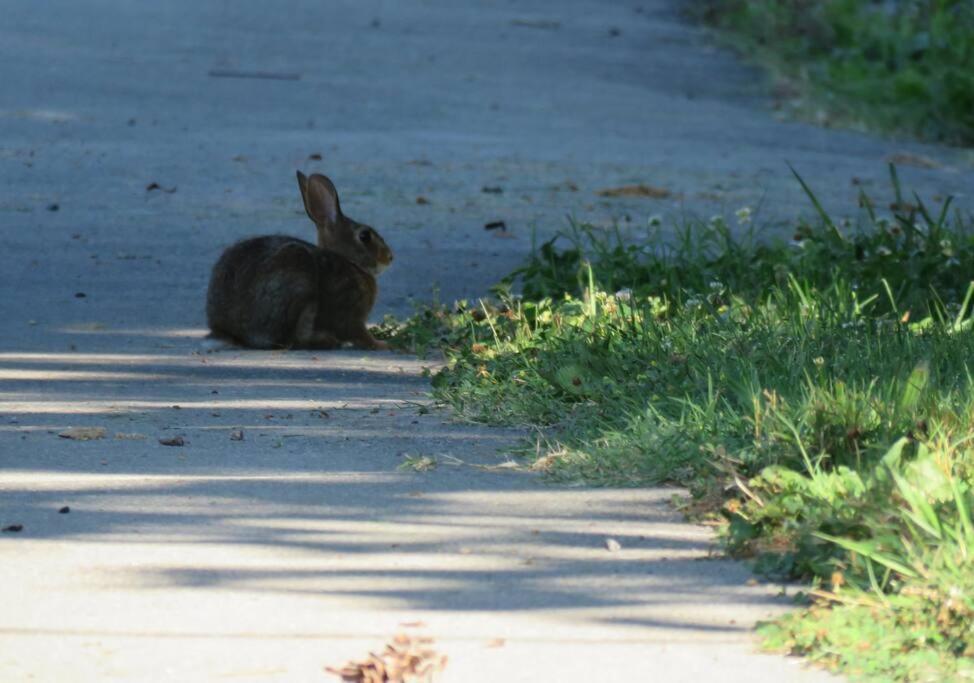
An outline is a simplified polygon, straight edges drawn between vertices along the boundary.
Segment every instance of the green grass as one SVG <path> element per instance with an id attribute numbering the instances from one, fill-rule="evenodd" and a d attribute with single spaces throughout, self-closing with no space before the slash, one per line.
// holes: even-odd
<path id="1" fill-rule="evenodd" d="M 883 3 L 860 0 L 710 0 L 693 8 L 735 46 L 760 63 L 770 66 L 786 89 L 796 90 L 799 111 L 845 123 L 863 123 L 893 131 L 903 131 L 928 139 L 964 145 L 974 144 L 974 6 L 967 0 L 891 0 Z"/>
<path id="2" fill-rule="evenodd" d="M 736 556 L 752 558 L 760 572 L 809 581 L 811 606 L 764 628 L 769 647 L 810 656 L 834 668 L 873 679 L 938 680 L 974 674 L 974 582 L 971 571 L 974 464 L 973 318 L 974 233 L 971 219 L 944 203 L 935 209 L 902 194 L 894 170 L 891 177 L 898 196 L 895 213 L 882 217 L 863 196 L 858 220 L 839 222 L 827 215 L 807 188 L 817 219 L 797 223 L 790 241 L 760 242 L 747 236 L 748 212 L 739 212 L 735 231 L 723 220 L 688 223 L 666 234 L 653 225 L 641 240 L 574 223 L 557 239 L 540 245 L 489 301 L 427 306 L 407 321 L 387 321 L 383 335 L 402 348 L 444 351 L 449 365 L 432 379 L 434 395 L 464 420 L 532 428 L 522 453 L 550 477 L 596 485 L 631 485 L 673 481 L 690 487 L 689 513 L 722 519 L 725 547 Z"/>

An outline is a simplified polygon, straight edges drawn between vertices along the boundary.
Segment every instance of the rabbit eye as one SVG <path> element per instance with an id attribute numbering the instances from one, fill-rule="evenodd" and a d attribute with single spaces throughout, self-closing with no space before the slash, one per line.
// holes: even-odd
<path id="1" fill-rule="evenodd" d="M 370 243 L 372 235 L 370 230 L 362 230 L 359 234 L 359 238 L 362 243 Z"/>

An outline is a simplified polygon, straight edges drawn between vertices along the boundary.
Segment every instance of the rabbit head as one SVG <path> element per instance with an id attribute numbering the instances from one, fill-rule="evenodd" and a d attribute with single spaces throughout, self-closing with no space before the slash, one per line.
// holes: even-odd
<path id="1" fill-rule="evenodd" d="M 297 179 L 307 214 L 317 227 L 318 247 L 339 254 L 373 275 L 377 275 L 387 268 L 393 260 L 392 251 L 378 233 L 371 227 L 348 218 L 341 212 L 338 194 L 332 181 L 324 175 L 314 173 L 309 177 L 298 171 Z"/>

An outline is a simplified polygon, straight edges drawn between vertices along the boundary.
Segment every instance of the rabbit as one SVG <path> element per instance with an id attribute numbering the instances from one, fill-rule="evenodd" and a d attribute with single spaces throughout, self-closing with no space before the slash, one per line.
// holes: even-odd
<path id="1" fill-rule="evenodd" d="M 243 240 L 226 249 L 213 268 L 207 294 L 206 311 L 211 337 L 225 339 L 247 347 L 264 349 L 279 348 L 332 349 L 347 343 L 362 349 L 383 350 L 390 348 L 385 342 L 375 339 L 367 329 L 366 322 L 377 295 L 376 277 L 392 263 L 392 250 L 373 228 L 344 216 L 334 184 L 325 175 L 315 174 L 307 177 L 299 171 L 297 177 L 306 212 L 317 228 L 317 245 L 297 238 L 283 235 L 262 236 Z"/>

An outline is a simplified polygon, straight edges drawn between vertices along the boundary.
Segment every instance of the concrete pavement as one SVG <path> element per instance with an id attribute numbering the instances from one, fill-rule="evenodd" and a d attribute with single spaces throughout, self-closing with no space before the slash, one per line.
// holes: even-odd
<path id="1" fill-rule="evenodd" d="M 760 216 L 772 222 L 805 206 L 784 162 L 793 163 L 833 209 L 852 207 L 859 184 L 882 193 L 887 157 L 902 152 L 931 158 L 937 168 L 902 167 L 907 184 L 929 194 L 964 194 L 972 184 L 971 164 L 959 152 L 774 120 L 757 74 L 711 46 L 700 30 L 684 25 L 669 2 L 278 2 L 74 3 L 48 0 L 4 6 L 0 37 L 0 525 L 24 525 L 0 536 L 0 681 L 328 680 L 322 669 L 378 649 L 398 630 L 427 633 L 450 659 L 443 681 L 821 680 L 797 661 L 753 653 L 751 626 L 788 606 L 774 586 L 753 585 L 745 566 L 712 557 L 709 531 L 683 523 L 667 504 L 671 489 L 593 490 L 552 486 L 510 467 L 503 452 L 521 433 L 458 424 L 425 407 L 424 361 L 389 354 L 202 351 L 203 299 L 209 268 L 225 245 L 243 236 L 272 232 L 312 235 L 293 178 L 295 168 L 332 175 L 349 216 L 374 224 L 397 252 L 375 313 L 408 313 L 411 298 L 476 296 L 520 261 L 532 240 L 564 226 L 564 214 L 639 231 L 649 216 L 761 206 Z M 669 199 L 603 199 L 596 190 L 640 182 L 670 190 Z M 57 436 L 71 427 L 104 428 L 104 438 L 82 442 Z M 399 469 L 410 456 L 433 456 L 441 464 L 427 473 Z M 482 229 L 491 220 L 506 220 L 508 235 Z"/>

